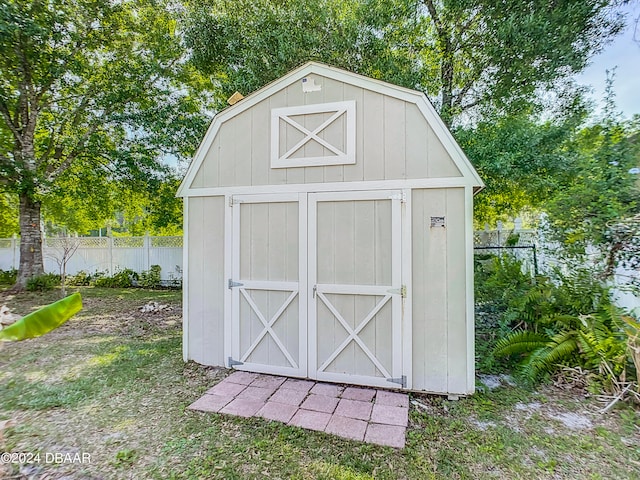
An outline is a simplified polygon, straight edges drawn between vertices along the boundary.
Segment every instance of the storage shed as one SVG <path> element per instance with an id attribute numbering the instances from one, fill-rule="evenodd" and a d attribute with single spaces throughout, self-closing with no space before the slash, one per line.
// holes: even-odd
<path id="1" fill-rule="evenodd" d="M 474 193 L 484 184 L 424 94 L 317 63 L 307 63 L 216 115 L 192 161 L 178 194 L 184 198 L 184 359 L 208 365 L 326 381 L 466 396 L 474 391 L 474 330 L 472 206 Z"/>

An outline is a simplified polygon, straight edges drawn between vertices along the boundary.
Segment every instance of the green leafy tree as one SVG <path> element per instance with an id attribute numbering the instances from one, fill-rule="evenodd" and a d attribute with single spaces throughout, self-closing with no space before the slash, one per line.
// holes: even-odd
<path id="1" fill-rule="evenodd" d="M 550 89 L 563 91 L 561 97 L 569 94 L 572 76 L 583 69 L 592 55 L 601 50 L 608 40 L 621 30 L 623 24 L 620 16 L 613 13 L 618 2 L 610 0 L 563 1 L 531 0 L 508 0 L 497 2 L 490 0 L 422 0 L 417 7 L 420 12 L 426 10 L 424 17 L 426 40 L 421 54 L 426 67 L 431 69 L 429 76 L 434 79 L 428 90 L 431 95 L 437 95 L 441 115 L 448 124 L 458 115 L 475 107 L 506 112 L 521 111 L 537 99 L 537 91 Z"/>
<path id="2" fill-rule="evenodd" d="M 18 221 L 18 205 L 15 195 L 0 193 L 0 238 L 7 238 L 19 232 Z"/>
<path id="3" fill-rule="evenodd" d="M 182 179 L 171 172 L 159 181 L 148 183 L 148 188 L 135 191 L 128 190 L 126 196 L 128 200 L 127 204 L 122 206 L 120 210 L 122 217 L 121 227 L 130 235 L 141 236 L 147 233 L 151 235 L 165 236 L 182 235 L 183 215 L 183 201 L 175 196 Z"/>
<path id="4" fill-rule="evenodd" d="M 578 110 L 567 116 L 544 122 L 537 120 L 532 115 L 491 116 L 473 126 L 454 130 L 456 138 L 484 180 L 487 188 L 474 200 L 474 219 L 480 225 L 487 223 L 494 225 L 496 221 L 513 218 L 527 211 L 538 212 L 545 208 L 548 201 L 562 186 L 561 178 L 566 178 L 575 156 L 566 150 L 566 146 L 583 118 L 582 111 Z"/>
<path id="5" fill-rule="evenodd" d="M 640 117 L 627 121 L 620 120 L 616 112 L 613 91 L 613 77 L 609 75 L 608 80 L 605 117 L 601 123 L 581 129 L 565 146 L 565 150 L 573 157 L 573 161 L 568 163 L 564 176 L 558 179 L 562 186 L 547 203 L 545 210 L 548 214 L 548 228 L 550 237 L 562 244 L 564 253 L 570 257 L 584 255 L 589 247 L 596 247 L 603 255 L 605 276 L 612 275 L 620 259 L 637 256 L 638 250 L 636 235 L 640 210 L 640 182 L 636 173 L 640 156 Z"/>
<path id="6" fill-rule="evenodd" d="M 167 5 L 160 1 L 33 0 L 8 0 L 0 3 L 0 187 L 19 198 L 21 246 L 19 274 L 16 287 L 24 287 L 27 279 L 43 272 L 41 223 L 42 205 L 55 218 L 71 219 L 74 207 L 91 206 L 85 212 L 85 218 L 105 216 L 113 198 L 105 195 L 105 190 L 118 183 L 132 183 L 157 175 L 163 168 L 157 159 L 162 152 L 180 155 L 190 152 L 201 136 L 204 124 L 200 111 L 200 99 L 187 85 L 198 87 L 207 83 L 182 60 L 184 54 L 176 29 L 176 23 Z"/>
<path id="7" fill-rule="evenodd" d="M 188 3 L 187 42 L 191 48 L 194 64 L 214 78 L 221 88 L 221 101 L 237 90 L 248 94 L 307 60 L 318 60 L 401 85 L 426 91 L 435 101 L 446 124 L 451 124 L 463 113 L 478 108 L 502 111 L 522 109 L 537 100 L 540 89 L 571 91 L 560 86 L 568 83 L 621 27 L 621 19 L 613 15 L 615 0 L 556 1 L 538 0 L 507 0 L 500 2 L 488 0 L 309 0 L 302 2 L 294 0 L 196 0 Z"/>

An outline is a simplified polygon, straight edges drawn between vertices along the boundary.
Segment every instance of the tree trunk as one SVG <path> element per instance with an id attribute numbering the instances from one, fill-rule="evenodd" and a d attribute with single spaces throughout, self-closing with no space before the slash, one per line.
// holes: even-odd
<path id="1" fill-rule="evenodd" d="M 44 274 L 43 259 L 43 252 L 42 248 L 43 238 L 41 227 L 41 204 L 33 199 L 28 193 L 20 193 L 20 261 L 18 274 L 15 289 L 20 290 L 24 289 L 28 280 L 33 277 Z"/>
<path id="2" fill-rule="evenodd" d="M 445 124 L 450 128 L 453 115 L 453 100 L 454 66 L 454 54 L 449 32 L 444 29 L 441 34 L 442 51 L 441 70 L 442 94 L 441 98 L 442 102 L 440 115 Z"/>

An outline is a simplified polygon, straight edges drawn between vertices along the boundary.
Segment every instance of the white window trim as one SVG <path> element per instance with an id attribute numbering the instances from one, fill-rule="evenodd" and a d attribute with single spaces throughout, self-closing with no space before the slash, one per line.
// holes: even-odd
<path id="1" fill-rule="evenodd" d="M 356 164 L 356 154 L 355 150 L 356 144 L 356 101 L 347 101 L 271 109 L 271 168 L 281 168 Z M 346 128 L 345 149 L 342 151 L 317 135 L 323 131 L 345 114 Z M 303 133 L 305 137 L 288 151 L 281 155 L 279 149 L 281 132 L 280 127 L 280 119 Z M 304 146 L 309 140 L 314 140 L 326 148 L 333 151 L 336 155 L 298 158 L 290 158 L 290 156 Z M 320 114 L 322 113 L 334 113 L 331 117 L 311 132 L 289 117 L 299 115 Z"/>

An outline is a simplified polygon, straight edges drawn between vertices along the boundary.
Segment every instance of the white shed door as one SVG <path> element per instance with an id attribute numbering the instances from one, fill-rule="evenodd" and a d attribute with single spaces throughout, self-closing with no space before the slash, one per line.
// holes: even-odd
<path id="1" fill-rule="evenodd" d="M 401 264 L 401 203 L 402 195 L 400 191 L 377 191 L 373 192 L 354 192 L 318 193 L 309 195 L 309 376 L 315 379 L 387 387 L 399 387 L 402 383 L 402 305 Z"/>
<path id="2" fill-rule="evenodd" d="M 298 194 L 271 194 L 267 195 L 237 195 L 232 197 L 233 207 L 232 277 L 229 281 L 232 294 L 232 356 L 229 363 L 239 369 L 267 373 L 300 376 L 307 376 L 306 281 L 306 265 L 301 264 L 300 259 L 306 250 L 306 225 L 301 217 L 306 217 L 306 208 L 301 208 Z M 306 206 L 306 196 L 301 203 Z"/>

